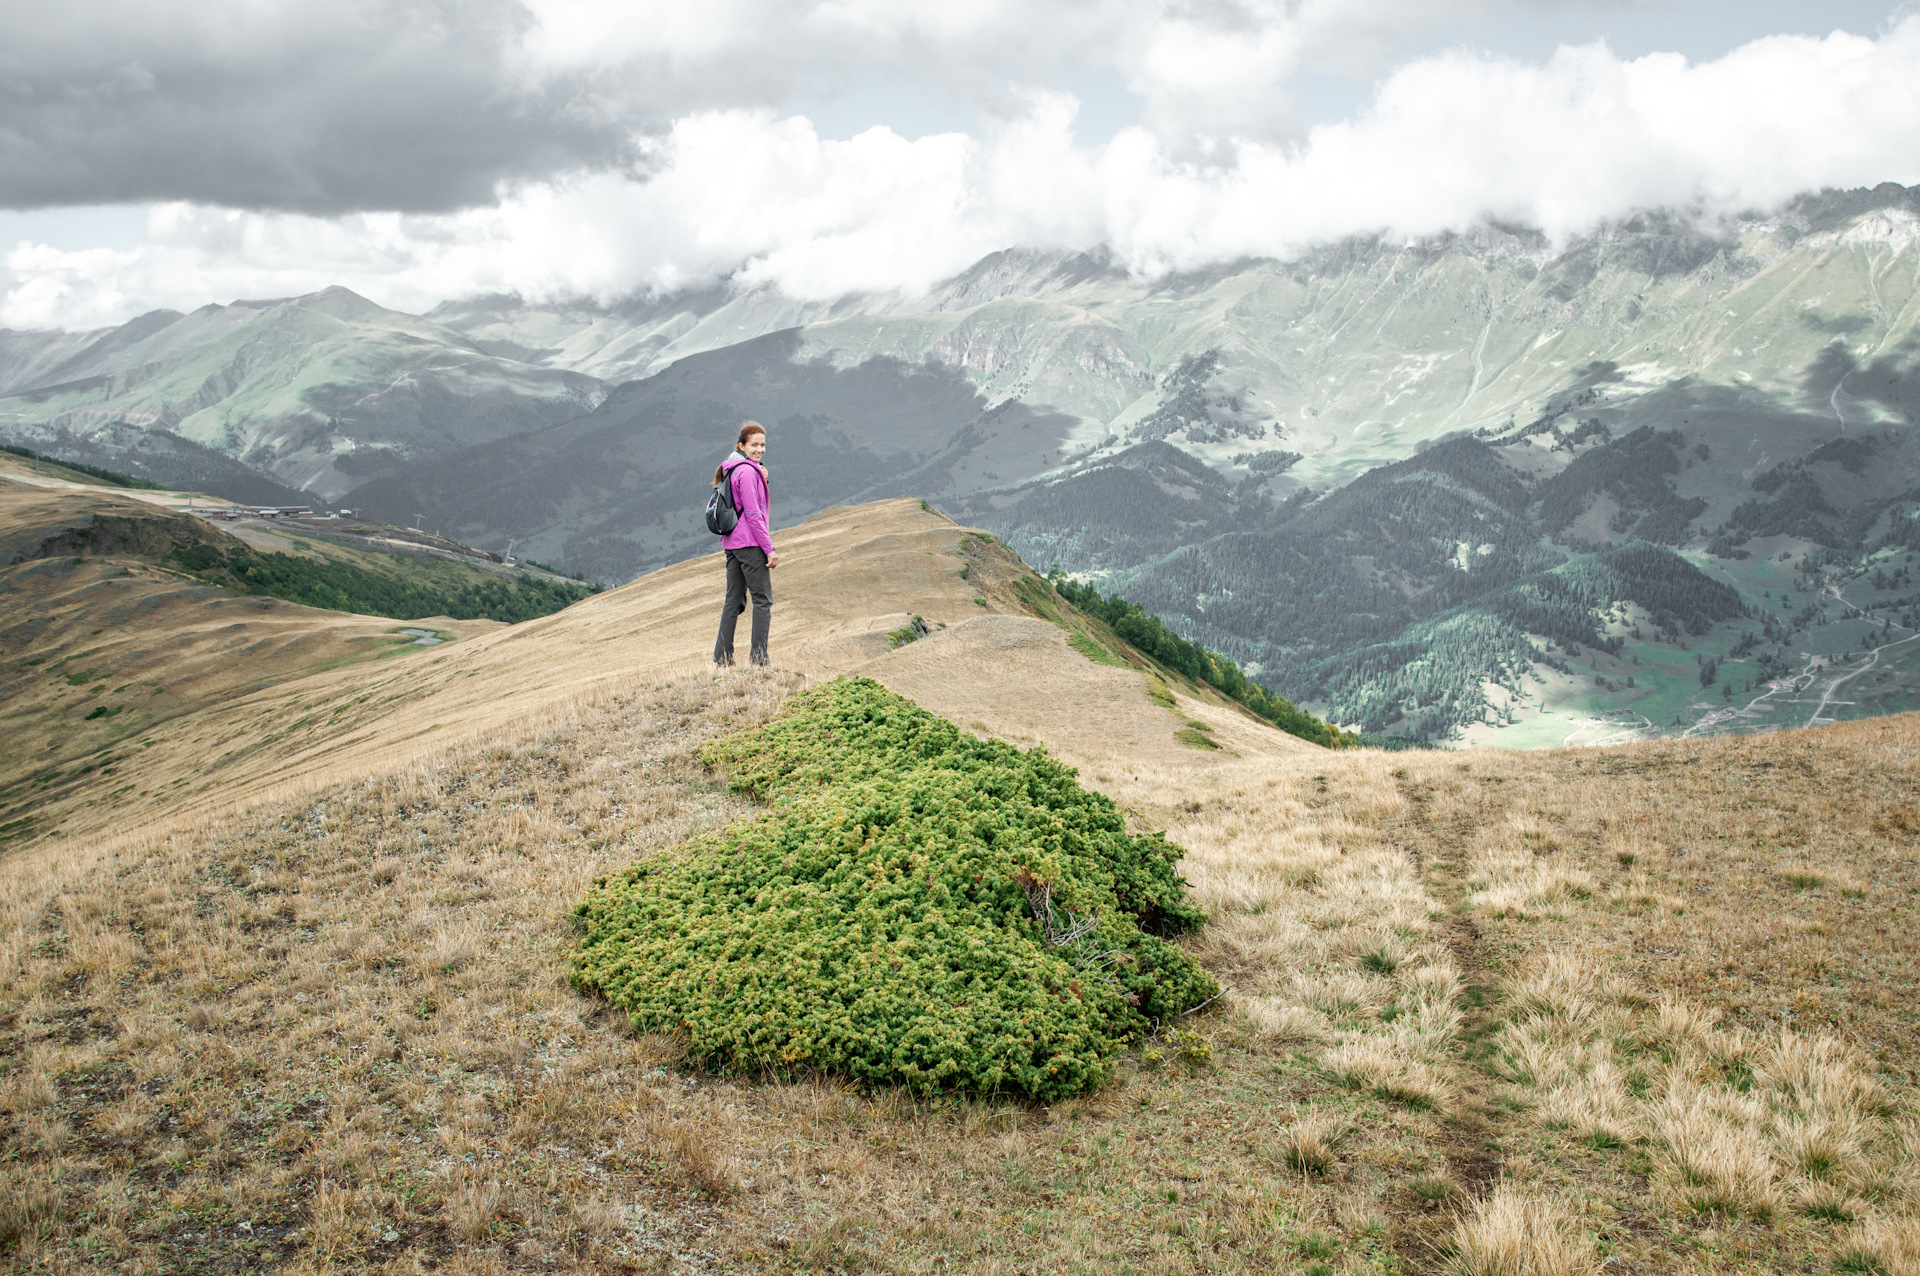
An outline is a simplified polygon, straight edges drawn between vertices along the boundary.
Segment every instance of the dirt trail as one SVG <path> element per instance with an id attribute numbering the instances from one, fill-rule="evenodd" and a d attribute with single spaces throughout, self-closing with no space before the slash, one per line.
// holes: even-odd
<path id="1" fill-rule="evenodd" d="M 1407 803 L 1407 814 L 1388 829 L 1391 836 L 1414 861 L 1429 895 L 1444 911 L 1443 928 L 1446 947 L 1459 970 L 1466 995 L 1452 1079 L 1459 1100 L 1445 1127 L 1447 1138 L 1442 1150 L 1451 1170 L 1466 1191 L 1477 1198 L 1490 1191 L 1500 1178 L 1503 1157 L 1498 1140 L 1498 1107 L 1494 1099 L 1492 1082 L 1476 1058 L 1501 1018 L 1495 1008 L 1494 975 L 1481 934 L 1465 901 L 1469 848 L 1475 831 L 1498 813 L 1488 805 L 1496 798 L 1481 784 L 1453 779 L 1456 790 L 1447 815 L 1436 815 L 1436 768 L 1428 767 L 1427 774 L 1416 779 L 1405 767 L 1393 773 L 1400 793 Z M 1458 803 L 1458 789 L 1472 788 L 1472 806 Z"/>

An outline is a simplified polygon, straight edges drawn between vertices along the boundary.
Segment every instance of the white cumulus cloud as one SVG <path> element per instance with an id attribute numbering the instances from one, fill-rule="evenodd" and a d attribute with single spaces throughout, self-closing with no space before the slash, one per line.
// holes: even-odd
<path id="1" fill-rule="evenodd" d="M 1261 67 L 1295 65 L 1318 27 L 1266 23 L 1250 8 L 1240 58 L 1214 58 L 1222 21 L 1183 43 L 1170 37 L 1128 72 L 1155 86 L 1148 108 L 1186 121 L 1177 129 L 1150 117 L 1098 147 L 1075 139 L 1071 97 L 1024 91 L 981 133 L 906 138 L 880 127 L 844 140 L 823 138 L 806 119 L 759 105 L 694 111 L 631 137 L 638 162 L 502 183 L 496 203 L 447 213 L 313 215 L 237 211 L 186 202 L 156 206 L 141 244 L 129 252 L 66 252 L 24 244 L 3 256 L 0 322 L 15 327 L 102 325 L 155 306 L 183 308 L 230 297 L 291 295 L 338 282 L 401 309 L 485 291 L 608 299 L 736 277 L 812 298 L 863 290 L 920 289 L 1002 246 L 1112 247 L 1133 270 L 1149 275 L 1255 255 L 1284 256 L 1353 233 L 1431 234 L 1491 217 L 1534 225 L 1563 238 L 1638 208 L 1668 205 L 1709 217 L 1772 205 L 1806 189 L 1920 181 L 1920 17 L 1900 21 L 1879 36 L 1766 37 L 1703 64 L 1664 54 L 1622 60 L 1600 44 L 1564 48 L 1533 64 L 1457 49 L 1398 67 L 1354 118 L 1299 134 L 1234 116 L 1246 86 L 1275 85 Z M 809 19 L 870 41 L 969 40 L 965 6 L 843 4 L 812 6 Z M 739 24 L 690 17 L 647 56 L 707 59 Z M 561 40 L 558 18 L 528 57 L 628 65 L 637 53 Z M 1110 20 L 1173 23 L 1171 9 Z M 1217 93 L 1198 68 L 1225 66 Z"/>

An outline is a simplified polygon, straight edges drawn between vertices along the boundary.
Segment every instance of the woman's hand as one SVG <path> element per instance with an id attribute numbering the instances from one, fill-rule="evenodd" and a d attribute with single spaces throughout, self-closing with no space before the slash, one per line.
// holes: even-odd
<path id="1" fill-rule="evenodd" d="M 776 568 L 779 562 L 779 555 L 777 550 L 769 552 L 767 556 L 767 565 L 769 569 Z"/>

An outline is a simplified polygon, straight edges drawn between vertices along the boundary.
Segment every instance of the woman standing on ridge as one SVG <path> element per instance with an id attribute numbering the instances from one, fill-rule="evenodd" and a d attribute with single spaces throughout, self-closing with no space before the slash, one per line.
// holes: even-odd
<path id="1" fill-rule="evenodd" d="M 769 571 L 777 566 L 779 557 L 771 542 L 769 525 L 770 489 L 762 459 L 766 449 L 766 430 L 751 419 L 740 426 L 735 451 L 715 470 L 714 484 L 730 483 L 734 508 L 740 513 L 737 524 L 724 538 L 727 591 L 713 655 L 715 666 L 726 667 L 734 665 L 734 639 L 737 616 L 746 609 L 748 595 L 752 597 L 753 609 L 749 661 L 756 666 L 769 666 L 768 639 L 772 601 Z"/>

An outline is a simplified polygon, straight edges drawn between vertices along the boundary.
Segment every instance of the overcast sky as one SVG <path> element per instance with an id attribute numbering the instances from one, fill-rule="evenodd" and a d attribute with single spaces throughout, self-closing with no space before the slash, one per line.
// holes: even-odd
<path id="1" fill-rule="evenodd" d="M 1302 248 L 1353 233 L 1423 235 L 1490 217 L 1531 223 L 1562 239 L 1640 206 L 1679 205 L 1707 218 L 1773 205 L 1805 188 L 1920 182 L 1920 13 L 1882 0 L 952 0 L 213 0 L 82 0 L 62 5 L 9 0 L 0 63 L 0 218 L 0 326 L 81 328 L 119 322 L 151 308 L 301 293 L 337 282 L 404 310 L 485 291 L 606 300 L 731 278 L 813 297 L 870 289 L 920 289 L 1002 246 L 1113 247 L 1142 276 Z"/>

